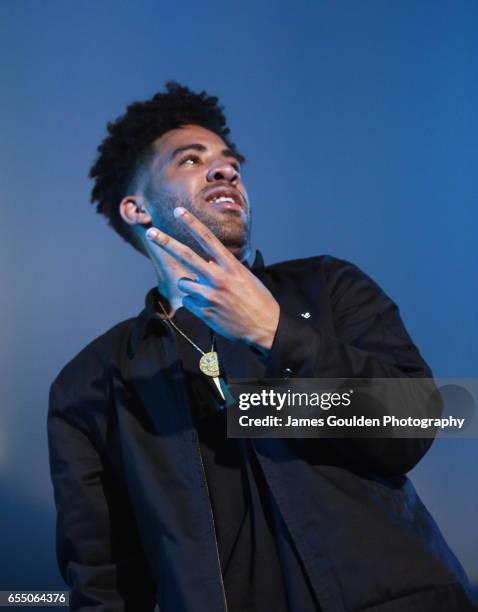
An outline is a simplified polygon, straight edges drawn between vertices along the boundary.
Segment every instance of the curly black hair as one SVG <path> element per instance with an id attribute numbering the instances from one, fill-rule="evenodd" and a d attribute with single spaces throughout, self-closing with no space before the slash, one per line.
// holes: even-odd
<path id="1" fill-rule="evenodd" d="M 127 190 L 137 172 L 151 154 L 151 143 L 168 131 L 187 124 L 195 124 L 210 130 L 220 136 L 241 163 L 246 160 L 237 150 L 236 146 L 227 138 L 230 131 L 226 124 L 226 118 L 216 96 L 210 96 L 204 91 L 196 93 L 174 81 L 167 81 L 165 92 L 158 92 L 150 100 L 134 102 L 127 106 L 126 112 L 114 121 L 107 124 L 108 135 L 97 148 L 98 156 L 89 173 L 89 177 L 95 180 L 91 195 L 91 203 L 96 204 L 96 212 L 105 216 L 110 226 L 125 240 L 141 253 L 147 255 L 141 244 L 129 226 L 122 218 L 119 212 L 119 203 L 127 195 Z"/>

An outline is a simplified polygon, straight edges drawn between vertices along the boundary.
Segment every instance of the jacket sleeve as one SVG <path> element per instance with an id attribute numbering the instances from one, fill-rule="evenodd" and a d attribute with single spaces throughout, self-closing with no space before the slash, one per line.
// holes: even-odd
<path id="1" fill-rule="evenodd" d="M 334 327 L 334 333 L 328 333 L 281 309 L 279 323 L 267 361 L 266 377 L 337 378 L 415 378 L 432 379 L 432 373 L 407 332 L 401 319 L 398 307 L 373 280 L 352 263 L 331 257 L 325 274 L 326 284 L 326 299 L 331 311 Z M 357 439 L 336 439 L 336 446 L 354 462 L 360 464 L 366 469 L 385 476 L 402 474 L 412 469 L 429 448 L 434 439 L 390 439 Z M 424 416 L 429 408 L 419 401 L 413 408 L 418 416 Z M 428 387 L 423 397 L 430 398 L 430 380 L 422 383 Z"/>
<path id="2" fill-rule="evenodd" d="M 97 448 L 87 430 L 72 416 L 82 402 L 68 398 L 56 380 L 51 386 L 47 426 L 50 468 L 57 513 L 56 532 L 56 550 L 61 575 L 70 588 L 70 611 L 93 610 L 100 612 L 141 611 L 153 611 L 155 604 L 155 588 L 139 544 L 134 523 L 126 496 L 112 476 L 111 469 Z"/>

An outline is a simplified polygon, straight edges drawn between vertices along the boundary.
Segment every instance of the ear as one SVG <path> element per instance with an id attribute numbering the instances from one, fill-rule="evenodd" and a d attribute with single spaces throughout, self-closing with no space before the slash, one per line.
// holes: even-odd
<path id="1" fill-rule="evenodd" d="M 124 221 L 130 225 L 139 225 L 137 224 L 145 225 L 150 224 L 152 220 L 146 208 L 143 197 L 136 195 L 130 195 L 132 196 L 127 196 L 119 203 L 119 212 Z"/>

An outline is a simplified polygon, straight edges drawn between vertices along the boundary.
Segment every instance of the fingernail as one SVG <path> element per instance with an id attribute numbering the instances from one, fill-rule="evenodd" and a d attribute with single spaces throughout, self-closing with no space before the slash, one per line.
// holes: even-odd
<path id="1" fill-rule="evenodd" d="M 182 207 L 176 207 L 173 212 L 175 217 L 181 217 L 187 211 Z"/>
<path id="2" fill-rule="evenodd" d="M 157 230 L 154 228 L 149 228 L 146 233 L 147 238 L 152 239 L 156 238 L 156 237 L 158 234 Z"/>

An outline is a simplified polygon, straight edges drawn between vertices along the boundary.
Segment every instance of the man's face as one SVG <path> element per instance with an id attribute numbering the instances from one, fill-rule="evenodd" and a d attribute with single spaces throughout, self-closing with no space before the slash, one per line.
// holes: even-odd
<path id="1" fill-rule="evenodd" d="M 154 155 L 146 173 L 143 191 L 152 220 L 153 225 L 192 248 L 196 252 L 204 256 L 202 249 L 179 220 L 174 217 L 173 211 L 176 206 L 181 206 L 190 211 L 207 226 L 239 260 L 243 260 L 249 255 L 251 222 L 248 196 L 241 179 L 239 163 L 222 139 L 214 133 L 198 125 L 186 125 L 165 133 L 153 143 Z"/>

